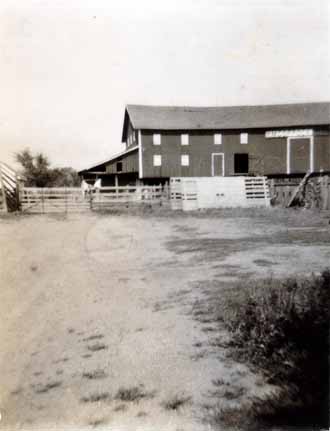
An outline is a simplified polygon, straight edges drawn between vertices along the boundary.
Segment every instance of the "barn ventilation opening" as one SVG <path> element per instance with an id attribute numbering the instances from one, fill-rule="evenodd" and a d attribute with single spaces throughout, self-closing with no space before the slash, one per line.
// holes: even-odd
<path id="1" fill-rule="evenodd" d="M 116 171 L 118 172 L 122 172 L 123 166 L 122 167 L 122 162 L 120 161 L 119 160 L 116 164 Z"/>
<path id="2" fill-rule="evenodd" d="M 237 154 L 234 154 L 234 173 L 237 174 L 248 174 L 249 170 L 249 157 L 247 153 L 241 154 L 239 153 L 235 153 Z"/>

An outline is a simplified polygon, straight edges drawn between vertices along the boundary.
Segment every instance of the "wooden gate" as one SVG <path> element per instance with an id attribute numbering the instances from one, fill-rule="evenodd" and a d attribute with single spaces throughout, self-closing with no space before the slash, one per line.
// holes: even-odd
<path id="1" fill-rule="evenodd" d="M 47 188 L 27 187 L 23 187 L 20 192 L 20 197 L 21 209 L 23 212 L 34 213 L 38 213 L 69 212 L 86 210 L 90 209 L 90 200 L 88 196 L 83 193 L 81 188 Z"/>
<path id="2" fill-rule="evenodd" d="M 169 199 L 169 190 L 167 186 L 136 186 L 114 187 L 105 187 L 97 189 L 91 189 L 85 192 L 80 188 L 48 188 L 26 187 L 21 188 L 20 193 L 20 198 L 21 208 L 23 212 L 32 213 L 48 213 L 59 212 L 63 213 L 79 211 L 96 210 L 110 209 L 116 206 L 125 206 L 161 203 Z"/>

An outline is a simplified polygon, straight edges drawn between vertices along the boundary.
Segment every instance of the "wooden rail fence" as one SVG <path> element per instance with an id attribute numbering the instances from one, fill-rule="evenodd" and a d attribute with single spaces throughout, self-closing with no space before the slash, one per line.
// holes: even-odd
<path id="1" fill-rule="evenodd" d="M 295 199 L 295 203 L 301 206 L 312 208 L 318 208 L 324 210 L 330 210 L 330 177 L 326 174 L 321 176 L 310 176 L 300 189 Z M 298 188 L 301 183 L 301 179 L 292 178 L 290 179 L 273 179 L 269 180 L 270 197 L 273 205 L 286 206 L 289 204 Z"/>
<path id="2" fill-rule="evenodd" d="M 133 205 L 154 204 L 160 204 L 169 198 L 168 186 L 125 186 L 123 187 L 103 187 L 97 190 L 93 189 L 83 192 L 81 188 L 47 188 L 25 187 L 21 188 L 20 193 L 21 210 L 30 213 L 74 212 L 77 211 L 96 210 L 109 209 L 119 205 L 129 206 Z"/>

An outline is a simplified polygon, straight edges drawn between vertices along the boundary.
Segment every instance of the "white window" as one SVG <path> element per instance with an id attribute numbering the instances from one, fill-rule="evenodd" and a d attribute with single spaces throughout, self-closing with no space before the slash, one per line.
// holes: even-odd
<path id="1" fill-rule="evenodd" d="M 240 143 L 243 144 L 248 144 L 248 133 L 241 133 L 240 136 Z"/>
<path id="2" fill-rule="evenodd" d="M 154 155 L 153 158 L 153 166 L 161 166 L 162 164 L 162 156 L 160 155 Z"/>
<path id="3" fill-rule="evenodd" d="M 181 166 L 189 166 L 189 155 L 181 155 Z"/>
<path id="4" fill-rule="evenodd" d="M 181 134 L 181 145 L 189 145 L 189 135 L 187 134 Z"/>
<path id="5" fill-rule="evenodd" d="M 161 135 L 159 134 L 153 134 L 153 144 L 156 145 L 161 145 Z"/>
<path id="6" fill-rule="evenodd" d="M 221 145 L 222 143 L 222 134 L 218 133 L 216 134 L 214 134 L 214 144 L 217 145 Z"/>

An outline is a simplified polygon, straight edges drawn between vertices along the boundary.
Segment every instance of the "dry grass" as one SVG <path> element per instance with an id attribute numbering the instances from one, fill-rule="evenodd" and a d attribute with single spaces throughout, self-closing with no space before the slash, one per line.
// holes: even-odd
<path id="1" fill-rule="evenodd" d="M 224 318 L 221 327 L 225 324 L 231 335 L 231 340 L 226 343 L 235 359 L 248 363 L 258 371 L 262 372 L 266 382 L 276 385 L 281 389 L 278 395 L 273 394 L 262 400 L 254 400 L 248 408 L 243 407 L 234 411 L 220 409 L 215 413 L 220 422 L 232 427 L 248 419 L 252 430 L 256 426 L 299 426 L 299 429 L 318 429 L 329 426 L 329 366 L 328 362 L 329 342 L 330 273 L 326 270 L 321 276 L 297 281 L 293 280 L 282 281 L 266 280 L 263 284 L 239 286 L 222 291 L 217 300 L 209 300 L 213 304 L 204 308 L 215 315 L 220 312 Z M 223 397 L 229 400 L 245 395 L 242 391 L 229 388 L 225 391 L 219 391 L 219 399 Z"/>
<path id="2" fill-rule="evenodd" d="M 40 394 L 46 393 L 53 389 L 60 387 L 62 384 L 62 382 L 60 381 L 55 381 L 47 383 L 44 385 L 40 384 L 36 386 L 35 391 L 35 393 Z"/>
<path id="3" fill-rule="evenodd" d="M 113 408 L 113 411 L 116 412 L 126 411 L 128 408 L 127 404 L 120 403 L 122 404 L 119 404 Z"/>
<path id="4" fill-rule="evenodd" d="M 169 410 L 176 411 L 178 410 L 188 403 L 192 401 L 190 396 L 186 396 L 182 394 L 177 394 L 172 397 L 164 401 L 163 400 L 162 406 L 163 406 L 165 410 Z"/>
<path id="5" fill-rule="evenodd" d="M 96 392 L 86 396 L 85 396 L 81 398 L 81 402 L 86 403 L 93 403 L 101 401 L 106 401 L 110 399 L 111 399 L 109 392 Z"/>
<path id="6" fill-rule="evenodd" d="M 93 428 L 97 427 L 101 425 L 104 425 L 106 423 L 106 419 L 104 418 L 97 418 L 99 419 L 94 419 L 89 422 L 88 425 L 92 426 Z"/>
<path id="7" fill-rule="evenodd" d="M 95 344 L 88 345 L 87 348 L 89 351 L 96 352 L 101 350 L 105 350 L 108 349 L 108 346 L 103 343 L 93 343 Z"/>
<path id="8" fill-rule="evenodd" d="M 126 388 L 120 388 L 117 392 L 114 399 L 119 400 L 125 402 L 139 402 L 141 399 L 146 398 L 150 398 L 154 396 L 154 392 L 148 392 L 144 390 L 143 385 L 139 385 L 141 386 L 137 386 Z"/>
<path id="9" fill-rule="evenodd" d="M 87 342 L 90 341 L 99 340 L 104 338 L 104 335 L 102 334 L 97 334 L 93 335 L 83 338 L 83 341 Z"/>
<path id="10" fill-rule="evenodd" d="M 99 379 L 103 379 L 107 377 L 107 375 L 104 370 L 98 369 L 95 370 L 87 372 L 84 372 L 82 375 L 82 377 L 90 380 Z"/>

